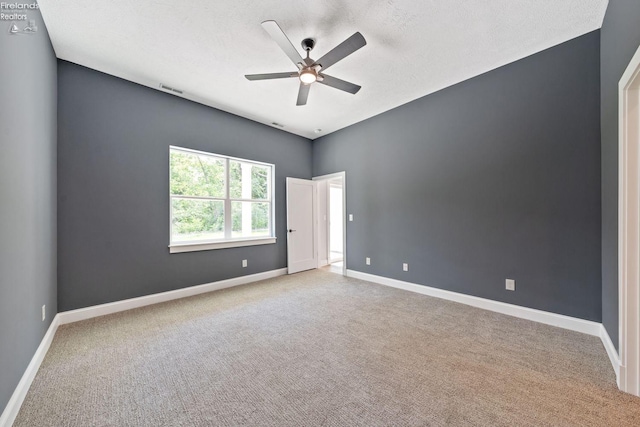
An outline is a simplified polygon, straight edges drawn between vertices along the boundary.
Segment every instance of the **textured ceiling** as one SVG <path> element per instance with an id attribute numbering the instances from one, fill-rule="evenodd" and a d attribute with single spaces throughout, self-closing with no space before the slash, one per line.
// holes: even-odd
<path id="1" fill-rule="evenodd" d="M 161 83 L 184 91 L 183 97 L 266 124 L 281 123 L 287 131 L 313 139 L 363 120 L 443 88 L 600 28 L 608 0 L 329 0 L 325 1 L 267 0 L 247 2 L 231 0 L 208 1 L 202 0 L 114 0 L 99 2 L 80 0 L 38 0 L 42 11 L 57 57 L 156 89 Z M 295 78 L 252 82 L 245 79 L 244 74 L 296 71 L 295 67 L 261 26 L 261 21 L 275 19 L 302 55 L 301 39 L 315 37 L 317 43 L 311 57 L 318 58 L 358 30 L 367 39 L 367 45 L 331 68 L 330 75 L 361 85 L 362 89 L 355 96 L 317 83 L 312 85 L 307 106 L 296 107 L 298 82 Z"/>

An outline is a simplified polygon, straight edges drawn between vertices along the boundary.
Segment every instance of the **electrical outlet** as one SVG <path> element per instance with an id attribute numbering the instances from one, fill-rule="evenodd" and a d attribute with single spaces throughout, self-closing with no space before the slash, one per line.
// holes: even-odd
<path id="1" fill-rule="evenodd" d="M 349 214 L 349 221 L 353 221 L 353 216 L 354 218 L 353 214 Z"/>
<path id="2" fill-rule="evenodd" d="M 371 263 L 371 261 L 369 257 L 366 257 L 365 261 L 366 265 L 370 265 Z"/>
<path id="3" fill-rule="evenodd" d="M 506 290 L 515 291 L 515 280 L 511 279 L 506 279 Z"/>
<path id="4" fill-rule="evenodd" d="M 43 305 L 42 308 L 42 321 L 45 321 L 46 315 L 46 305 Z"/>
<path id="5" fill-rule="evenodd" d="M 403 263 L 403 271 L 409 271 L 408 263 Z"/>
<path id="6" fill-rule="evenodd" d="M 248 266 L 248 262 L 245 258 L 245 260 L 242 260 L 242 267 L 244 268 Z"/>

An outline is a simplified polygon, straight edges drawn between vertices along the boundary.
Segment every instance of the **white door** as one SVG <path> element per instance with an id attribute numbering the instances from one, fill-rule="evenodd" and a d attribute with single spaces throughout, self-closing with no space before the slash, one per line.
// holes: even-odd
<path id="1" fill-rule="evenodd" d="M 286 181 L 287 213 L 287 246 L 288 274 L 316 268 L 318 264 L 316 246 L 316 185 L 314 181 L 287 177 Z"/>

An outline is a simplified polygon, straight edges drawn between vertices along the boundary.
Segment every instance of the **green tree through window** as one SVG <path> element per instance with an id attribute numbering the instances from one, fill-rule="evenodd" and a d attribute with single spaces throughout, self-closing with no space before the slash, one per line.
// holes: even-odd
<path id="1" fill-rule="evenodd" d="M 179 148 L 171 146 L 170 151 L 171 241 L 173 243 L 196 242 L 211 242 L 235 239 L 246 239 L 264 237 L 273 237 L 272 228 L 272 187 L 273 165 L 265 164 Z"/>

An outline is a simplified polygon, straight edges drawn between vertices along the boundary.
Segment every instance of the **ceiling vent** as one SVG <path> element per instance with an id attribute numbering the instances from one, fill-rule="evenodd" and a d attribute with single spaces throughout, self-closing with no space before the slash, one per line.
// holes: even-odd
<path id="1" fill-rule="evenodd" d="M 178 89 L 167 86 L 161 83 L 160 86 L 161 89 L 172 92 L 178 94 L 183 94 L 183 91 Z"/>

